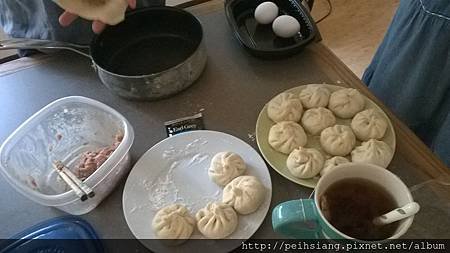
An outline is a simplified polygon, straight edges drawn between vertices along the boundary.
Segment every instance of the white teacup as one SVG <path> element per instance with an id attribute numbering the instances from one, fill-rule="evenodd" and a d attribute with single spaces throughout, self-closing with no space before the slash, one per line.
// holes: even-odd
<path id="1" fill-rule="evenodd" d="M 319 207 L 319 199 L 326 190 L 334 183 L 347 178 L 360 178 L 368 180 L 381 186 L 393 197 L 398 207 L 401 207 L 414 201 L 408 188 L 397 176 L 386 169 L 375 165 L 359 163 L 348 163 L 340 165 L 328 173 L 321 177 L 315 189 L 314 199 L 307 199 L 293 200 L 282 203 L 275 207 L 272 213 L 272 221 L 274 230 L 290 238 L 303 239 L 319 238 L 336 239 L 345 239 L 358 240 L 347 235 L 341 232 L 328 222 Z M 395 239 L 400 237 L 406 233 L 413 221 L 414 215 L 407 218 L 400 220 L 395 232 L 387 239 Z"/>

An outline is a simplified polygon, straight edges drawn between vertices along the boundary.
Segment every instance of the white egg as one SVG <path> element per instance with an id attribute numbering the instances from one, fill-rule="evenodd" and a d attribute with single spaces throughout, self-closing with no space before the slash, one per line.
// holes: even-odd
<path id="1" fill-rule="evenodd" d="M 283 15 L 278 17 L 273 21 L 273 23 L 272 28 L 275 34 L 280 37 L 284 38 L 288 38 L 292 37 L 297 34 L 300 30 L 300 25 L 298 21 L 294 17 L 287 15 Z"/>
<path id="2" fill-rule="evenodd" d="M 278 15 L 278 8 L 276 4 L 272 2 L 264 2 L 257 6 L 257 7 L 254 14 L 256 21 L 260 24 L 268 24 L 272 22 Z"/>

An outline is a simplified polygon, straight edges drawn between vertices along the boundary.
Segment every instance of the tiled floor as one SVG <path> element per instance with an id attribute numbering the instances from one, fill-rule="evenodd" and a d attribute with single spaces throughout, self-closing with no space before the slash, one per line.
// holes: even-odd
<path id="1" fill-rule="evenodd" d="M 389 24 L 398 5 L 399 0 L 330 0 L 333 6 L 333 10 L 332 14 L 318 25 L 323 38 L 323 43 L 329 47 L 346 64 L 360 77 L 369 63 Z M 315 0 L 315 6 L 313 9 L 313 17 L 317 19 L 323 16 L 328 10 L 327 0 Z M 167 5 L 175 5 L 187 0 L 167 0 Z M 0 51 L 0 58 L 15 52 L 13 51 Z M 0 40 L 6 37 L 0 30 Z"/>

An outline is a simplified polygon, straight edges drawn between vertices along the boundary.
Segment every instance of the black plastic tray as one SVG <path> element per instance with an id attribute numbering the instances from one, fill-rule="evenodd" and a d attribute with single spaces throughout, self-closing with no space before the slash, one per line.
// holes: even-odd
<path id="1" fill-rule="evenodd" d="M 308 43 L 312 42 L 319 33 L 314 21 L 310 15 L 308 10 L 300 2 L 293 0 L 272 0 L 279 8 L 279 15 L 291 15 L 299 21 L 301 28 L 300 32 L 302 36 L 296 36 L 288 39 L 277 37 L 272 30 L 272 24 L 264 25 L 258 24 L 254 18 L 254 12 L 257 6 L 266 0 L 225 0 L 225 11 L 227 19 L 233 31 L 235 36 L 242 46 L 252 54 L 259 57 L 272 59 L 284 57 L 293 55 L 301 51 Z"/>

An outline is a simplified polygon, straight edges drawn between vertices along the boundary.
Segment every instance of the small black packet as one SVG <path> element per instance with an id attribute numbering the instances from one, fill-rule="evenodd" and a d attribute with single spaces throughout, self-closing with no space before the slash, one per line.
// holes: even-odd
<path id="1" fill-rule="evenodd" d="M 165 122 L 164 124 L 166 128 L 167 136 L 169 137 L 175 135 L 179 133 L 196 130 L 202 130 L 204 129 L 203 118 L 202 113 L 197 113 L 197 114 L 190 116 Z"/>

